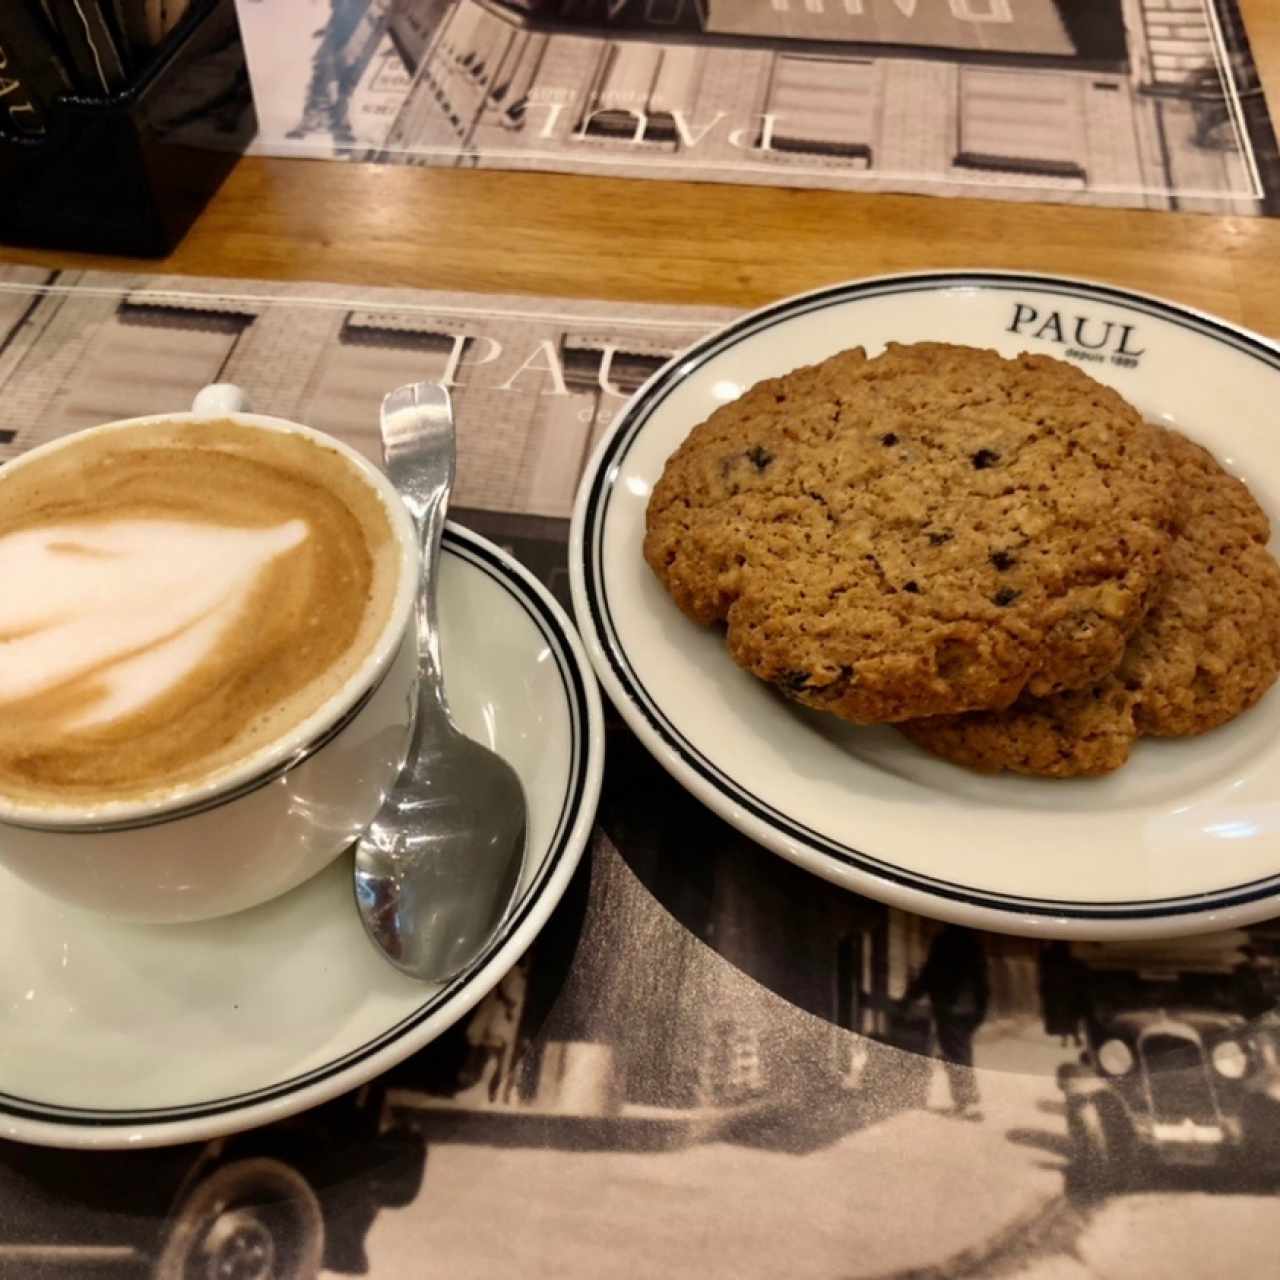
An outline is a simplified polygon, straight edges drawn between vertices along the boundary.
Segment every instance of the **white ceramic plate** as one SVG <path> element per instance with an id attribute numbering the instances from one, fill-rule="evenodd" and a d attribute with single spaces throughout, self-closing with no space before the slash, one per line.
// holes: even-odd
<path id="1" fill-rule="evenodd" d="M 523 883 L 515 907 L 484 955 L 446 987 L 422 987 L 382 961 L 364 935 L 353 903 L 350 855 L 285 897 L 248 912 L 195 925 L 137 926 L 119 924 L 60 905 L 0 870 L 0 1005 L 5 1022 L 0 1052 L 0 1137 L 72 1147 L 135 1147 L 197 1140 L 281 1118 L 351 1089 L 425 1045 L 472 1007 L 525 951 L 561 897 L 589 837 L 601 783 L 604 740 L 598 690 L 576 635 L 560 607 L 527 571 L 483 538 L 449 525 L 441 565 L 440 614 L 449 699 L 463 729 L 505 755 L 518 770 L 530 800 L 529 848 Z"/>
<path id="2" fill-rule="evenodd" d="M 793 298 L 743 317 L 667 364 L 636 393 L 591 461 L 575 509 L 570 555 L 575 611 L 598 674 L 623 716 L 668 770 L 700 799 L 757 842 L 830 880 L 913 911 L 991 929 L 1052 937 L 1127 938 L 1211 931 L 1280 913 L 1280 690 L 1231 725 L 1194 740 L 1139 742 L 1128 766 L 1105 779 L 1055 781 L 977 775 L 929 757 L 888 728 L 858 729 L 797 708 L 733 665 L 719 635 L 684 619 L 643 562 L 641 549 L 647 497 L 667 458 L 694 425 L 752 384 L 860 343 L 874 354 L 888 341 L 943 340 L 1068 358 L 1116 388 L 1151 418 L 1186 431 L 1245 479 L 1275 520 L 1280 511 L 1280 348 L 1225 322 L 1157 299 L 1082 281 L 991 272 L 953 272 L 868 279 Z"/>

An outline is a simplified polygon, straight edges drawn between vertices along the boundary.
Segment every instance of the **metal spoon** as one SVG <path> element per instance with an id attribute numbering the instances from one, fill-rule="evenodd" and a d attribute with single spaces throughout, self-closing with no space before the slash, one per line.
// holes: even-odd
<path id="1" fill-rule="evenodd" d="M 384 462 L 416 525 L 422 551 L 422 570 L 416 605 L 419 683 L 413 732 L 406 764 L 376 817 L 355 848 L 355 898 L 367 934 L 398 970 L 423 981 L 445 981 L 463 969 L 482 951 L 507 912 L 520 879 L 526 843 L 527 804 L 518 776 L 505 760 L 459 731 L 450 714 L 443 684 L 436 610 L 437 574 L 442 530 L 456 465 L 452 407 L 447 391 L 431 382 L 400 387 L 383 398 L 381 417 Z"/>

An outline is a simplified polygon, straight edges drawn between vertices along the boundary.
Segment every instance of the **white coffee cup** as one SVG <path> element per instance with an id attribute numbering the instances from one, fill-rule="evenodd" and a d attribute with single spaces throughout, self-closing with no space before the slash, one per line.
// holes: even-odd
<path id="1" fill-rule="evenodd" d="M 415 529 L 395 489 L 381 472 L 343 443 L 297 423 L 247 412 L 243 392 L 228 384 L 216 384 L 199 392 L 189 413 L 164 414 L 109 423 L 42 445 L 7 464 L 6 473 L 84 438 L 151 423 L 226 419 L 265 431 L 295 433 L 318 440 L 343 455 L 381 499 L 400 550 L 398 574 L 388 619 L 356 671 L 334 695 L 288 732 L 209 780 L 166 792 L 162 799 L 49 809 L 0 796 L 0 864 L 33 885 L 72 904 L 125 920 L 160 924 L 193 921 L 243 910 L 282 894 L 319 872 L 358 837 L 377 811 L 407 754 L 417 670 L 412 604 L 420 570 Z"/>

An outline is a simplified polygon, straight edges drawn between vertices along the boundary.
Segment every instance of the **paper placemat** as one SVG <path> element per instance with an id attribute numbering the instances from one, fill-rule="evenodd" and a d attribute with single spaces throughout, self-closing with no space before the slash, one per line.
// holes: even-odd
<path id="1" fill-rule="evenodd" d="M 1271 1274 L 1280 1244 L 1273 1159 L 1280 1147 L 1277 1069 L 1280 926 L 1151 946 L 1068 946 L 950 930 L 838 890 L 752 845 L 683 793 L 614 720 L 599 823 L 589 859 L 533 949 L 467 1020 L 379 1081 L 306 1115 L 256 1133 L 162 1152 L 62 1153 L 0 1143 L 0 1276 L 80 1274 L 107 1262 L 152 1275 L 163 1244 L 207 1208 L 210 1179 L 250 1158 L 286 1165 L 300 1211 L 281 1218 L 311 1236 L 293 1257 L 323 1256 L 324 1274 L 397 1278 L 708 1276 L 747 1280 L 954 1277 L 1079 1280 Z M 432 375 L 454 388 L 460 434 L 457 516 L 510 547 L 564 598 L 568 506 L 588 448 L 641 379 L 728 315 L 704 309 L 0 267 L 0 460 L 67 431 L 113 418 L 182 407 L 211 379 L 241 383 L 259 410 L 307 420 L 374 454 L 378 401 L 390 385 Z M 1224 1088 L 1214 1044 L 1254 1036 L 1248 1088 Z M 1084 1053 L 1090 1024 L 1099 1065 Z"/>
<path id="2" fill-rule="evenodd" d="M 1247 214 L 1280 213 L 1280 154 L 1236 0 L 238 0 L 264 152 L 408 164 L 526 169 Z"/>

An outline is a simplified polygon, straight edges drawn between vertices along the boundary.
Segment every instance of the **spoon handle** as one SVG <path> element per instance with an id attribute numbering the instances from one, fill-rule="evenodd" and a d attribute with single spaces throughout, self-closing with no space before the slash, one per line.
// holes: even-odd
<path id="1" fill-rule="evenodd" d="M 421 576 L 415 602 L 419 671 L 418 713 L 415 722 L 415 736 L 422 736 L 441 716 L 451 725 L 443 684 L 437 615 L 438 571 L 442 534 L 455 471 L 455 437 L 449 393 L 435 383 L 420 383 L 396 389 L 383 399 L 381 422 L 384 462 L 417 527 L 421 552 Z"/>

